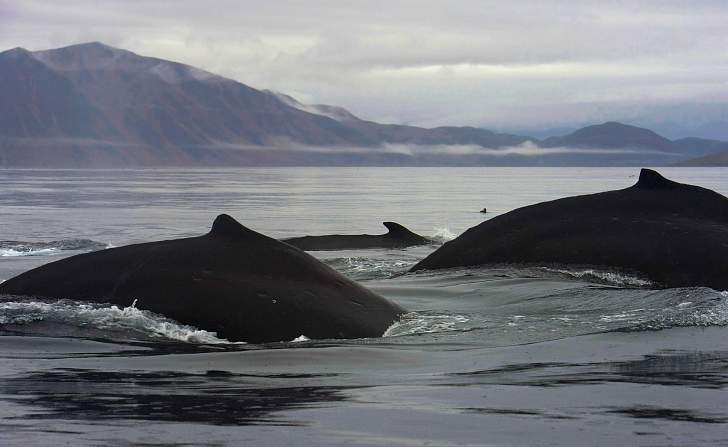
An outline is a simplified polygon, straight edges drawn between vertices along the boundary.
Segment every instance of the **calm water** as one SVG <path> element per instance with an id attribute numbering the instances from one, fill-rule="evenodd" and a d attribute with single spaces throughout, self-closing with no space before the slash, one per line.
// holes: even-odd
<path id="1" fill-rule="evenodd" d="M 412 311 L 379 339 L 289 342 L 260 346 L 229 344 L 214 335 L 138 309 L 69 302 L 22 301 L 0 296 L 0 445 L 377 445 L 728 445 L 728 328 L 728 293 L 704 288 L 652 290 L 648 281 L 601 270 L 503 267 L 403 274 L 437 246 L 399 250 L 369 250 L 315 253 L 321 260 Z M 204 234 L 217 214 L 226 212 L 250 228 L 275 237 L 335 233 L 385 233 L 381 221 L 394 220 L 421 234 L 445 240 L 486 219 L 521 206 L 566 196 L 627 187 L 636 182 L 637 168 L 272 168 L 256 169 L 106 171 L 0 170 L 0 280 L 71 254 L 131 243 Z M 663 168 L 666 177 L 728 193 L 728 169 Z"/>

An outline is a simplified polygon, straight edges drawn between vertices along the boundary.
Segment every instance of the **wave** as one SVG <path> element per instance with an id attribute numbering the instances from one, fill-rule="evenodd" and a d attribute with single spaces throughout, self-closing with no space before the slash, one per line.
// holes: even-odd
<path id="1" fill-rule="evenodd" d="M 706 305 L 698 305 L 696 309 L 685 309 L 694 307 L 693 302 L 684 302 L 675 307 L 666 309 L 658 315 L 642 324 L 639 324 L 633 329 L 638 330 L 656 330 L 677 327 L 697 327 L 720 326 L 728 326 L 728 293 L 724 292 L 720 292 L 721 298 L 714 304 L 710 306 Z"/>
<path id="2" fill-rule="evenodd" d="M 391 337 L 409 335 L 415 335 L 437 333 L 459 331 L 465 330 L 465 325 L 470 321 L 471 317 L 467 315 L 439 313 L 419 312 L 411 312 L 404 315 L 386 330 L 382 337 Z"/>
<path id="3" fill-rule="evenodd" d="M 46 334 L 49 330 L 70 327 L 79 329 L 73 331 L 74 335 L 85 332 L 95 334 L 99 331 L 133 339 L 164 340 L 206 344 L 231 343 L 227 340 L 218 338 L 215 333 L 180 324 L 159 314 L 137 308 L 136 301 L 130 306 L 121 308 L 117 306 L 69 300 L 58 300 L 54 301 L 0 301 L 0 327 L 19 329 L 24 333 L 35 333 L 40 332 L 44 335 L 59 335 L 57 334 Z"/>
<path id="4" fill-rule="evenodd" d="M 425 336 L 439 341 L 445 336 L 455 342 L 485 344 L 497 346 L 536 342 L 606 332 L 638 332 L 684 327 L 728 326 L 728 291 L 718 292 L 710 288 L 700 287 L 655 290 L 646 288 L 602 287 L 591 284 L 550 284 L 551 280 L 542 281 L 537 278 L 524 280 L 522 276 L 505 276 L 503 271 L 459 271 L 438 272 L 440 277 L 402 277 L 402 283 L 397 285 L 397 279 L 386 291 L 396 294 L 401 289 L 403 300 L 412 295 L 420 304 L 430 303 L 434 308 L 408 313 L 388 328 L 383 337 L 406 337 L 398 342 L 405 342 L 408 336 Z"/>
<path id="5" fill-rule="evenodd" d="M 638 332 L 683 327 L 728 326 L 728 291 L 718 292 L 708 288 L 689 288 L 660 290 L 609 288 L 583 286 L 545 290 L 535 295 L 527 293 L 530 282 L 506 279 L 501 289 L 488 283 L 472 282 L 474 276 L 465 276 L 468 282 L 464 293 L 438 295 L 437 302 L 441 309 L 412 311 L 404 315 L 386 330 L 383 337 L 393 343 L 406 342 L 410 336 L 437 338 L 455 336 L 454 341 L 504 346 L 604 332 Z M 171 341 L 198 344 L 226 344 L 231 342 L 218 337 L 216 333 L 185 325 L 159 314 L 137 308 L 136 301 L 128 307 L 71 300 L 36 300 L 7 296 L 0 304 L 0 331 L 16 334 L 152 341 Z M 413 296 L 421 304 L 426 301 L 427 289 L 415 288 L 419 292 Z M 514 296 L 504 296 L 502 292 L 520 286 Z M 296 343 L 309 341 L 303 334 L 288 342 Z M 451 274 L 444 282 L 449 289 L 455 285 Z M 402 288 L 407 296 L 412 292 Z M 412 277 L 403 277 L 408 283 Z"/>
<path id="6" fill-rule="evenodd" d="M 590 269 L 578 270 L 560 269 L 545 267 L 541 267 L 540 269 L 547 272 L 560 274 L 571 278 L 620 286 L 641 287 L 649 287 L 655 284 L 651 281 L 635 276 L 610 271 Z"/>
<path id="7" fill-rule="evenodd" d="M 111 245 L 87 239 L 64 239 L 55 241 L 43 242 L 9 241 L 0 241 L 0 257 L 7 257 L 34 256 L 47 256 L 58 255 L 65 251 L 94 251 L 113 247 Z"/>

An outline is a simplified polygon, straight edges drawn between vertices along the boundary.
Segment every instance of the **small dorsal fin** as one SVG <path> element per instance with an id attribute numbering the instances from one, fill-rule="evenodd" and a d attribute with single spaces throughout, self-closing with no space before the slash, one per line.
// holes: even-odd
<path id="1" fill-rule="evenodd" d="M 388 234 L 393 235 L 408 234 L 413 233 L 405 227 L 400 224 L 393 222 L 383 222 L 383 225 L 389 230 Z"/>
<path id="2" fill-rule="evenodd" d="M 411 231 L 405 227 L 400 224 L 393 222 L 383 222 L 383 224 L 389 231 L 387 234 L 387 236 L 395 237 L 399 239 L 413 239 L 424 240 L 425 238 Z"/>
<path id="3" fill-rule="evenodd" d="M 641 169 L 638 181 L 635 185 L 635 187 L 649 189 L 673 189 L 682 185 L 680 183 L 667 179 L 657 172 L 651 169 Z"/>
<path id="4" fill-rule="evenodd" d="M 249 236 L 252 234 L 258 234 L 247 228 L 230 216 L 226 214 L 219 214 L 213 222 L 209 235 L 219 237 L 234 237 Z"/>

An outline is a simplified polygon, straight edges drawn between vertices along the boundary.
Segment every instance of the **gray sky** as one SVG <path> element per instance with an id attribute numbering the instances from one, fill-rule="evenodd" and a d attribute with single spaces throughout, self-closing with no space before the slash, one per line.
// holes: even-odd
<path id="1" fill-rule="evenodd" d="M 34 1 L 0 0 L 0 49 L 19 46 L 37 50 L 96 40 L 143 54 L 187 63 L 240 81 L 256 88 L 268 88 L 290 94 L 303 101 L 341 105 L 361 116 L 379 121 L 427 125 L 475 125 L 497 129 L 529 129 L 568 126 L 613 119 L 661 127 L 674 122 L 693 127 L 728 119 L 728 1 L 631 0 L 627 1 L 490 1 L 484 0 L 354 1 L 350 0 L 264 1 Z"/>

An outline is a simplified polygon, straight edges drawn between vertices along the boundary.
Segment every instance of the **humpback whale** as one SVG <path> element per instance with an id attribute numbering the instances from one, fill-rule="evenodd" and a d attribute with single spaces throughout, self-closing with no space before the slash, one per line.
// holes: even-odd
<path id="1" fill-rule="evenodd" d="M 316 250 L 337 250 L 354 249 L 377 248 L 401 248 L 419 245 L 426 245 L 432 243 L 432 241 L 409 230 L 400 224 L 393 222 L 383 222 L 383 225 L 389 230 L 386 234 L 378 235 L 369 235 L 365 234 L 357 235 L 333 235 L 307 236 L 284 239 L 282 241 L 303 250 L 313 251 Z"/>
<path id="2" fill-rule="evenodd" d="M 455 239 L 445 244 L 413 267 L 412 271 L 418 270 L 505 263 L 520 264 L 548 264 L 601 266 L 644 275 L 658 285 L 666 287 L 705 286 L 720 290 L 728 289 L 728 198 L 708 189 L 672 181 L 649 169 L 642 169 L 637 183 L 625 189 L 565 198 L 524 207 L 496 217 L 471 228 Z"/>
<path id="3" fill-rule="evenodd" d="M 129 306 L 137 299 L 137 307 L 161 314 L 179 322 L 214 332 L 228 340 L 258 343 L 291 340 L 302 335 L 312 339 L 378 337 L 404 312 L 402 308 L 348 279 L 303 251 L 246 228 L 231 217 L 223 214 L 216 218 L 209 233 L 197 237 L 136 244 L 78 255 L 47 264 L 21 274 L 0 284 L 0 294 L 72 299 Z"/>

